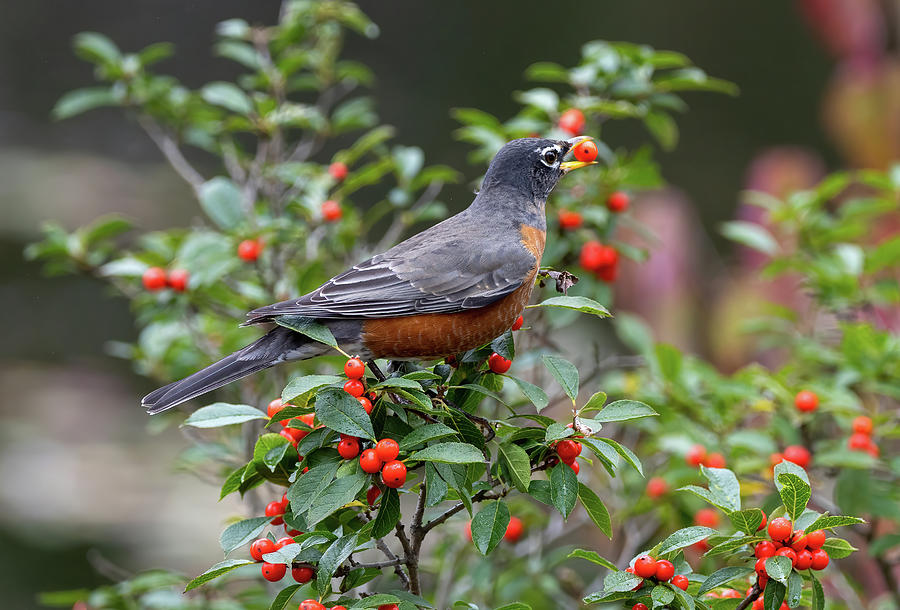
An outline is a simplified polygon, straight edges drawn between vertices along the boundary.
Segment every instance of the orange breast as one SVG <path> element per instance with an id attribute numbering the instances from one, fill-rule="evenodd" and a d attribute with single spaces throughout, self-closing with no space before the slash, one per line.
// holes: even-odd
<path id="1" fill-rule="evenodd" d="M 394 318 L 372 319 L 364 322 L 362 332 L 363 343 L 378 358 L 438 358 L 476 348 L 492 340 L 511 327 L 529 301 L 545 243 L 545 232 L 525 225 L 522 229 L 522 243 L 535 257 L 536 261 L 532 270 L 523 280 L 521 287 L 502 299 L 482 308 L 453 314 L 427 314 Z"/>

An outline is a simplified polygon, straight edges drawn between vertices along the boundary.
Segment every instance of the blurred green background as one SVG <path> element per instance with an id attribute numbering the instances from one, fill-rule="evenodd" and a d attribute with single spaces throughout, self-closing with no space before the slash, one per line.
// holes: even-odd
<path id="1" fill-rule="evenodd" d="M 212 504 L 214 491 L 185 476 L 172 475 L 172 456 L 186 444 L 175 429 L 154 434 L 137 400 L 152 385 L 103 352 L 105 342 L 135 337 L 124 302 L 111 296 L 100 284 L 80 277 L 47 279 L 20 254 L 45 219 L 57 219 L 70 229 L 108 211 L 122 212 L 147 228 L 189 223 L 196 213 L 188 192 L 141 131 L 117 110 L 101 110 L 58 124 L 49 118 L 51 107 L 62 92 L 91 82 L 90 67 L 71 54 L 71 37 L 83 29 L 105 33 L 127 51 L 158 41 L 175 42 L 177 55 L 160 66 L 192 86 L 233 76 L 233 65 L 210 53 L 215 23 L 236 16 L 252 22 L 274 22 L 279 2 L 154 0 L 66 2 L 2 0 L 0 71 L 0 297 L 4 306 L 5 327 L 0 349 L 0 589 L 4 594 L 3 608 L 32 608 L 36 591 L 92 586 L 128 572 L 163 564 L 190 573 L 202 571 L 218 553 L 218 522 L 233 506 Z M 516 0 L 431 3 L 403 1 L 359 3 L 382 30 L 378 39 L 349 38 L 345 56 L 367 62 L 377 75 L 374 93 L 382 120 L 397 127 L 398 142 L 423 147 L 430 163 L 446 163 L 463 171 L 467 181 L 446 191 L 449 204 L 457 210 L 471 201 L 471 183 L 482 169 L 466 163 L 467 146 L 454 140 L 450 108 L 471 105 L 505 118 L 517 109 L 510 92 L 525 87 L 521 72 L 534 61 L 576 62 L 581 44 L 592 39 L 625 40 L 684 52 L 711 75 L 738 83 L 740 97 L 689 94 L 690 113 L 679 120 L 682 138 L 674 153 L 656 153 L 675 199 L 684 202 L 685 230 L 669 232 L 672 240 L 693 241 L 700 226 L 713 236 L 718 222 L 732 218 L 752 160 L 764 150 L 785 145 L 813 150 L 828 166 L 842 163 L 822 126 L 820 104 L 835 66 L 794 3 L 636 2 L 526 2 Z M 711 279 L 727 254 L 723 242 L 713 237 L 704 256 L 686 257 L 690 284 L 701 295 L 713 290 Z M 637 124 L 613 127 L 603 134 L 611 147 L 650 140 Z"/>

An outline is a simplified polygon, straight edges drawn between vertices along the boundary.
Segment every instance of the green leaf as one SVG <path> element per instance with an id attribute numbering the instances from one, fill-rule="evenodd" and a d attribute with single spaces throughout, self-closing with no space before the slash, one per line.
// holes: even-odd
<path id="1" fill-rule="evenodd" d="M 692 526 L 678 530 L 670 535 L 661 543 L 657 546 L 655 556 L 666 555 L 680 549 L 687 547 L 718 533 L 715 529 L 702 526 Z"/>
<path id="2" fill-rule="evenodd" d="M 354 532 L 337 539 L 327 548 L 318 562 L 316 574 L 316 585 L 319 595 L 322 596 L 326 594 L 330 586 L 332 577 L 338 568 L 352 553 L 356 548 L 358 532 Z"/>
<path id="3" fill-rule="evenodd" d="M 73 41 L 73 45 L 76 55 L 82 59 L 95 63 L 110 65 L 119 63 L 122 59 L 121 53 L 117 46 L 105 35 L 93 32 L 81 32 L 74 37 Z"/>
<path id="4" fill-rule="evenodd" d="M 788 473 L 783 473 L 778 475 L 778 480 L 781 485 L 779 492 L 783 503 L 792 520 L 795 521 L 804 511 L 811 496 L 811 489 L 809 484 L 794 474 Z"/>
<path id="5" fill-rule="evenodd" d="M 865 523 L 865 520 L 857 517 L 822 515 L 815 520 L 812 524 L 805 528 L 806 533 L 822 529 L 830 529 L 836 527 L 847 526 L 856 524 Z"/>
<path id="6" fill-rule="evenodd" d="M 216 564 L 203 573 L 192 580 L 185 586 L 184 593 L 204 584 L 241 566 L 255 563 L 254 561 L 245 559 L 231 559 Z"/>
<path id="7" fill-rule="evenodd" d="M 353 501 L 368 481 L 368 476 L 361 472 L 336 479 L 330 484 L 317 497 L 307 512 L 306 521 L 310 528 L 343 506 Z"/>
<path id="8" fill-rule="evenodd" d="M 531 467 L 529 458 L 527 453 L 521 446 L 508 442 L 499 445 L 499 455 L 508 471 L 514 486 L 522 493 L 527 493 L 531 478 Z"/>
<path id="9" fill-rule="evenodd" d="M 453 464 L 480 463 L 484 461 L 484 456 L 480 450 L 474 446 L 467 443 L 453 442 L 448 442 L 429 446 L 410 455 L 409 460 L 415 460 L 448 463 Z"/>
<path id="10" fill-rule="evenodd" d="M 644 580 L 640 577 L 625 571 L 614 571 L 608 573 L 604 579 L 604 593 L 629 592 Z"/>
<path id="11" fill-rule="evenodd" d="M 611 317 L 611 313 L 602 305 L 596 301 L 587 297 L 581 296 L 557 296 L 545 300 L 538 304 L 538 306 L 545 307 L 553 307 L 569 309 L 602 317 Z"/>
<path id="12" fill-rule="evenodd" d="M 184 421 L 182 425 L 200 428 L 210 428 L 242 423 L 258 419 L 268 419 L 268 415 L 250 405 L 219 402 L 199 409 L 192 414 Z"/>
<path id="13" fill-rule="evenodd" d="M 574 402 L 577 396 L 579 387 L 579 375 L 575 366 L 568 361 L 558 356 L 552 355 L 543 355 L 542 361 L 569 397 Z"/>
<path id="14" fill-rule="evenodd" d="M 253 104 L 250 98 L 243 90 L 233 83 L 223 81 L 210 83 L 204 86 L 201 90 L 201 96 L 207 102 L 214 105 L 223 107 L 236 113 L 244 115 L 248 115 L 253 112 Z"/>
<path id="15" fill-rule="evenodd" d="M 605 506 L 596 493 L 584 484 L 578 483 L 578 496 L 589 517 L 594 523 L 608 538 L 612 538 L 611 521 L 609 513 Z"/>
<path id="16" fill-rule="evenodd" d="M 372 531 L 372 538 L 382 538 L 391 532 L 401 517 L 401 513 L 399 495 L 396 489 L 390 488 L 386 488 L 382 495 L 379 510 L 374 521 L 374 525 Z"/>
<path id="17" fill-rule="evenodd" d="M 558 112 L 559 101 L 559 97 L 557 93 L 551 89 L 539 87 L 526 91 L 514 93 L 515 99 L 522 104 L 532 106 L 539 109 L 545 113 L 552 116 Z"/>
<path id="18" fill-rule="evenodd" d="M 433 423 L 424 425 L 414 429 L 401 440 L 399 444 L 401 451 L 409 451 L 419 445 L 438 439 L 456 435 L 456 431 L 446 425 L 439 423 Z"/>
<path id="19" fill-rule="evenodd" d="M 812 610 L 825 610 L 825 599 L 823 587 L 819 581 L 812 575 L 810 576 L 812 583 Z"/>
<path id="20" fill-rule="evenodd" d="M 538 413 L 549 404 L 549 398 L 542 388 L 523 380 L 513 376 L 507 377 L 512 380 L 535 407 Z"/>
<path id="21" fill-rule="evenodd" d="M 277 324 L 295 331 L 308 337 L 316 341 L 333 347 L 337 347 L 337 343 L 332 333 L 328 327 L 316 321 L 315 319 L 303 316 L 277 316 L 273 321 Z"/>
<path id="22" fill-rule="evenodd" d="M 792 462 L 785 460 L 774 466 L 773 476 L 776 489 L 781 490 L 783 484 L 780 480 L 780 475 L 786 473 L 795 475 L 808 485 L 809 485 L 809 481 L 807 473 L 803 468 Z"/>
<path id="23" fill-rule="evenodd" d="M 754 508 L 741 511 L 736 511 L 728 514 L 732 523 L 737 530 L 747 533 L 749 535 L 753 535 L 757 532 L 762 520 L 763 512 L 759 509 Z"/>
<path id="24" fill-rule="evenodd" d="M 237 186 L 227 178 L 219 176 L 211 179 L 199 187 L 198 196 L 201 206 L 209 218 L 220 228 L 224 230 L 230 230 L 239 226 L 245 219 L 244 211 L 242 207 L 242 195 Z"/>
<path id="25" fill-rule="evenodd" d="M 547 505 L 552 505 L 552 501 L 550 493 L 550 481 L 538 479 L 534 479 L 530 482 L 528 493 L 537 500 Z"/>
<path id="26" fill-rule="evenodd" d="M 96 108 L 117 105 L 121 102 L 121 98 L 110 87 L 94 87 L 90 88 L 82 88 L 70 91 L 61 96 L 54 106 L 51 112 L 54 119 L 59 120 L 66 119 Z"/>
<path id="27" fill-rule="evenodd" d="M 595 440 L 611 447 L 633 467 L 637 472 L 643 476 L 642 464 L 638 457 L 629 449 L 623 445 L 612 439 L 604 437 L 597 437 Z"/>
<path id="28" fill-rule="evenodd" d="M 574 435 L 574 430 L 559 422 L 555 422 L 548 425 L 545 434 L 544 442 L 549 443 L 569 437 Z"/>
<path id="29" fill-rule="evenodd" d="M 778 243 L 769 231 L 764 227 L 756 223 L 745 221 L 730 221 L 722 224 L 721 229 L 721 233 L 727 238 L 750 248 L 764 253 L 771 256 L 776 254 L 778 250 Z"/>
<path id="30" fill-rule="evenodd" d="M 792 563 L 790 558 L 781 556 L 774 556 L 766 559 L 765 564 L 766 572 L 770 578 L 785 584 L 792 570 Z"/>
<path id="31" fill-rule="evenodd" d="M 577 477 L 572 469 L 566 464 L 561 463 L 550 470 L 550 493 L 552 503 L 564 518 L 568 517 L 575 505 L 578 495 L 578 482 Z"/>
<path id="32" fill-rule="evenodd" d="M 659 343 L 654 347 L 655 357 L 660 369 L 660 372 L 664 379 L 671 382 L 677 381 L 681 374 L 683 357 L 681 353 L 676 347 L 667 344 Z"/>
<path id="33" fill-rule="evenodd" d="M 382 593 L 369 596 L 353 602 L 349 607 L 351 609 L 363 609 L 376 608 L 381 605 L 390 604 L 398 604 L 402 600 L 395 595 L 385 594 Z"/>
<path id="34" fill-rule="evenodd" d="M 678 605 L 685 610 L 695 610 L 695 603 L 694 598 L 681 589 L 670 584 L 669 587 L 675 595 L 677 605 Z"/>
<path id="35" fill-rule="evenodd" d="M 645 403 L 633 400 L 619 400 L 611 403 L 597 413 L 592 419 L 604 423 L 608 422 L 623 421 L 651 416 L 656 416 L 659 414 Z"/>
<path id="36" fill-rule="evenodd" d="M 764 610 L 779 610 L 782 603 L 783 603 L 786 590 L 785 585 L 775 579 L 767 585 L 763 595 L 764 601 Z"/>
<path id="37" fill-rule="evenodd" d="M 643 119 L 644 123 L 648 130 L 656 139 L 664 150 L 672 150 L 677 144 L 679 132 L 677 124 L 670 114 L 660 111 L 650 111 Z"/>
<path id="38" fill-rule="evenodd" d="M 843 539 L 835 537 L 827 538 L 822 548 L 826 550 L 831 559 L 840 559 L 848 556 L 858 550 L 847 541 Z"/>
<path id="39" fill-rule="evenodd" d="M 270 606 L 268 610 L 285 610 L 295 594 L 303 585 L 296 584 L 295 585 L 291 585 L 281 590 L 277 595 Z"/>
<path id="40" fill-rule="evenodd" d="M 753 569 L 745 566 L 731 566 L 717 570 L 704 580 L 697 593 L 698 596 L 703 594 L 727 583 L 733 580 L 742 579 L 749 574 L 753 573 Z"/>
<path id="41" fill-rule="evenodd" d="M 226 555 L 235 549 L 240 547 L 250 542 L 255 539 L 260 535 L 272 518 L 268 517 L 257 517 L 236 522 L 226 528 L 222 533 L 220 537 L 220 545 Z"/>
<path id="42" fill-rule="evenodd" d="M 509 360 L 515 359 L 515 348 L 513 334 L 511 330 L 507 330 L 491 342 L 491 349 L 503 357 Z"/>
<path id="43" fill-rule="evenodd" d="M 785 600 L 787 601 L 789 607 L 796 607 L 801 603 L 803 580 L 800 574 L 796 571 L 792 571 L 788 579 L 786 596 Z"/>
<path id="44" fill-rule="evenodd" d="M 521 602 L 513 602 L 496 608 L 495 610 L 532 610 L 532 606 Z"/>
<path id="45" fill-rule="evenodd" d="M 744 546 L 754 544 L 764 538 L 757 536 L 743 536 L 738 533 L 736 533 L 724 541 L 714 545 L 704 555 L 704 557 L 711 557 L 724 554 L 730 554 Z"/>
<path id="46" fill-rule="evenodd" d="M 665 606 L 673 602 L 675 595 L 672 589 L 664 585 L 656 585 L 651 591 L 651 598 L 653 601 L 653 607 L 655 608 Z"/>
<path id="47" fill-rule="evenodd" d="M 741 506 L 740 491 L 740 485 L 735 475 L 731 470 L 724 468 L 710 468 L 701 465 L 701 471 L 703 475 L 709 482 L 709 491 L 719 500 L 719 504 L 725 507 L 727 512 L 740 510 Z"/>
<path id="48" fill-rule="evenodd" d="M 306 512 L 318 496 L 333 480 L 340 465 L 340 462 L 327 462 L 311 468 L 307 473 L 299 475 L 297 480 L 288 488 L 287 495 L 293 515 L 301 515 Z"/>
<path id="49" fill-rule="evenodd" d="M 342 390 L 334 388 L 326 388 L 317 395 L 315 407 L 317 418 L 327 427 L 339 433 L 375 440 L 375 436 L 371 420 L 361 404 L 353 397 Z"/>
<path id="50" fill-rule="evenodd" d="M 438 474 L 436 463 L 425 462 L 426 507 L 432 507 L 437 505 L 444 501 L 449 491 L 449 487 L 446 481 Z"/>
<path id="51" fill-rule="evenodd" d="M 604 558 L 594 551 L 591 551 L 583 549 L 574 549 L 566 558 L 580 558 L 604 567 L 612 571 L 618 571 L 618 568 L 610 561 Z"/>
<path id="52" fill-rule="evenodd" d="M 502 539 L 506 531 L 510 518 L 508 507 L 504 502 L 496 500 L 485 503 L 482 509 L 473 517 L 471 525 L 473 544 L 482 555 L 486 555 L 492 551 Z"/>
<path id="53" fill-rule="evenodd" d="M 282 393 L 282 399 L 285 404 L 289 403 L 299 407 L 306 407 L 311 397 L 317 389 L 343 381 L 343 378 L 335 375 L 305 375 L 307 376 L 297 377 L 291 380 L 284 389 Z"/>

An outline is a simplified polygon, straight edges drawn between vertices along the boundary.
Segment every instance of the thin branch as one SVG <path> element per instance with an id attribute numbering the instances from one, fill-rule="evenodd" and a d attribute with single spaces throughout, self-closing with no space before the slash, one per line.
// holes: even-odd
<path id="1" fill-rule="evenodd" d="M 748 594 L 740 603 L 734 610 L 746 610 L 759 596 L 763 592 L 759 585 L 758 581 L 753 585 Z"/>
<path id="2" fill-rule="evenodd" d="M 409 559 L 413 554 L 411 545 L 403 524 L 398 522 L 395 528 L 395 534 L 401 545 L 407 558 L 406 566 L 409 573 L 409 578 L 406 584 L 408 591 L 417 595 L 420 593 L 418 579 L 418 566 L 416 562 Z"/>
<path id="3" fill-rule="evenodd" d="M 157 146 L 173 169 L 192 187 L 199 196 L 199 189 L 205 181 L 204 177 L 189 163 L 182 153 L 175 138 L 147 116 L 138 116 L 138 122 L 152 140 Z"/>
<path id="4" fill-rule="evenodd" d="M 405 564 L 407 560 L 406 558 L 395 558 L 384 561 L 367 563 L 354 563 L 342 566 L 335 572 L 334 577 L 341 577 L 347 574 L 352 570 L 360 568 L 367 569 L 371 568 L 380 569 L 390 567 L 396 567 Z"/>
<path id="5" fill-rule="evenodd" d="M 393 561 L 398 561 L 398 558 L 382 539 L 378 538 L 376 541 L 376 547 L 386 556 Z M 402 568 L 399 562 L 395 567 L 395 572 L 406 590 L 409 590 L 410 586 L 409 578 Z"/>

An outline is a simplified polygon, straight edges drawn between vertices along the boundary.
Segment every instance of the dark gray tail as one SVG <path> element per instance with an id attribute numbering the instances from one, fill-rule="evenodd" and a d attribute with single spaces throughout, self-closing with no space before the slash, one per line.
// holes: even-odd
<path id="1" fill-rule="evenodd" d="M 156 414 L 249 375 L 288 360 L 298 359 L 315 355 L 313 352 L 308 355 L 296 352 L 311 341 L 305 337 L 284 327 L 276 327 L 255 342 L 192 375 L 151 392 L 142 399 L 142 404 L 149 414 Z"/>

